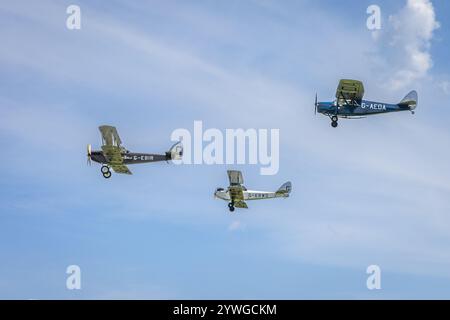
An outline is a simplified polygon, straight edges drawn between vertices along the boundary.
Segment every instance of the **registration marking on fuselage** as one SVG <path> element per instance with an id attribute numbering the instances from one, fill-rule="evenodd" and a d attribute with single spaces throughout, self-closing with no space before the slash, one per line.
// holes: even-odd
<path id="1" fill-rule="evenodd" d="M 126 155 L 122 158 L 125 160 L 142 161 L 153 160 L 154 157 L 153 156 L 143 155 L 136 155 L 132 156 Z"/>
<path id="2" fill-rule="evenodd" d="M 381 103 L 376 103 L 362 102 L 361 107 L 363 109 L 380 110 L 387 110 L 386 105 Z"/>

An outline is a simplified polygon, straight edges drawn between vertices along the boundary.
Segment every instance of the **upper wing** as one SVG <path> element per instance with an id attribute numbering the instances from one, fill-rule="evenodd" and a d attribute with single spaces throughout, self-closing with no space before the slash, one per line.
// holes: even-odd
<path id="1" fill-rule="evenodd" d="M 105 126 L 100 126 L 99 129 L 102 135 L 103 145 L 106 146 L 113 146 L 120 147 L 122 143 L 120 138 L 115 127 L 111 126 L 103 125 Z"/>
<path id="2" fill-rule="evenodd" d="M 243 177 L 241 171 L 232 170 L 228 170 L 227 172 L 228 174 L 230 186 L 239 185 L 241 185 L 245 182 L 243 182 Z"/>
<path id="3" fill-rule="evenodd" d="M 126 165 L 122 164 L 114 164 L 116 165 L 111 165 L 111 167 L 116 173 L 127 174 L 132 174 L 131 172 Z"/>
<path id="4" fill-rule="evenodd" d="M 352 100 L 361 101 L 364 95 L 364 87 L 362 82 L 357 80 L 341 79 L 337 88 L 336 94 L 336 98 L 339 100 Z"/>

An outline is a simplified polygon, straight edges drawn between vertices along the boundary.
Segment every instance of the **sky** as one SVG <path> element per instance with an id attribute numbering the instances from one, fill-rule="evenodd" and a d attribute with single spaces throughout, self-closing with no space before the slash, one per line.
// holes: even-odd
<path id="1" fill-rule="evenodd" d="M 266 0 L 224 1 L 57 1 L 1 1 L 0 6 L 0 138 L 2 153 L 0 180 L 0 299 L 446 299 L 450 298 L 450 131 L 447 120 L 450 116 L 449 3 L 445 1 L 413 0 L 381 1 L 277 1 Z M 171 133 L 178 128 L 193 130 L 195 120 L 202 121 L 204 128 L 231 129 L 280 129 L 280 167 L 277 175 L 260 175 L 260 165 L 179 165 L 160 163 L 132 166 L 133 176 L 114 174 L 108 181 L 100 175 L 100 164 L 86 165 L 86 144 L 100 148 L 99 124 L 115 125 L 125 146 L 132 151 L 162 153 L 172 145 Z M 340 78 L 358 79 L 364 82 L 366 99 L 397 103 L 411 90 L 418 90 L 419 104 L 415 115 L 399 113 L 356 120 L 341 120 L 338 129 L 331 128 L 329 118 L 314 114 L 314 94 L 322 101 L 332 100 Z M 274 190 L 290 179 L 294 187 L 290 198 L 250 202 L 249 209 L 230 214 L 224 201 L 213 199 L 214 188 L 228 186 L 227 169 L 241 170 L 248 189 Z M 381 11 L 381 30 L 374 31 L 366 28 L 367 8 L 374 3 Z M 81 8 L 81 30 L 66 28 L 67 6 L 74 4 Z M 366 285 L 368 265 L 378 265 L 381 270 L 381 290 L 369 290 Z M 66 268 L 72 264 L 81 268 L 81 290 L 68 290 Z"/>

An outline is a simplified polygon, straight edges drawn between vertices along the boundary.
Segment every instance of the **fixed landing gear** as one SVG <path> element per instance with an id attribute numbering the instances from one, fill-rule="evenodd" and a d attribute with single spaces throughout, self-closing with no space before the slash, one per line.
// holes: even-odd
<path id="1" fill-rule="evenodd" d="M 105 165 L 101 167 L 101 171 L 104 177 L 105 178 L 107 179 L 111 177 L 111 175 L 112 175 L 110 170 L 108 166 Z"/>
<path id="2" fill-rule="evenodd" d="M 332 123 L 331 121 L 331 125 L 334 129 L 335 128 L 338 126 L 338 117 L 336 116 L 332 116 L 331 119 Z"/>
<path id="3" fill-rule="evenodd" d="M 230 212 L 234 212 L 235 209 L 233 201 L 232 203 L 231 201 L 228 205 Z"/>

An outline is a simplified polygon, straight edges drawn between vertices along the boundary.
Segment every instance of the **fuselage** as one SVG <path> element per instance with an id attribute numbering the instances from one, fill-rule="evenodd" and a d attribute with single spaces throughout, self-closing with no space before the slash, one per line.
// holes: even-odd
<path id="1" fill-rule="evenodd" d="M 339 117 L 358 117 L 392 112 L 405 111 L 409 111 L 411 110 L 408 106 L 395 104 L 391 104 L 372 101 L 363 100 L 360 102 L 352 101 L 348 101 L 348 103 L 342 103 L 338 105 L 337 101 L 329 102 L 319 102 L 317 106 L 317 112 L 321 113 L 325 115 L 330 116 L 336 115 Z"/>
<path id="2" fill-rule="evenodd" d="M 170 156 L 166 155 L 155 154 L 141 153 L 134 153 L 126 151 L 120 153 L 124 164 L 132 164 L 145 163 L 159 161 L 163 161 L 170 160 Z M 92 151 L 91 156 L 92 161 L 103 164 L 107 164 L 110 162 L 102 151 Z"/>
<path id="3" fill-rule="evenodd" d="M 272 198 L 281 197 L 280 195 L 275 192 L 265 191 L 247 190 L 243 190 L 244 201 L 251 200 L 257 200 L 268 199 Z M 228 189 L 218 188 L 217 188 L 214 194 L 215 197 L 226 201 L 231 201 L 231 199 L 230 194 Z"/>

